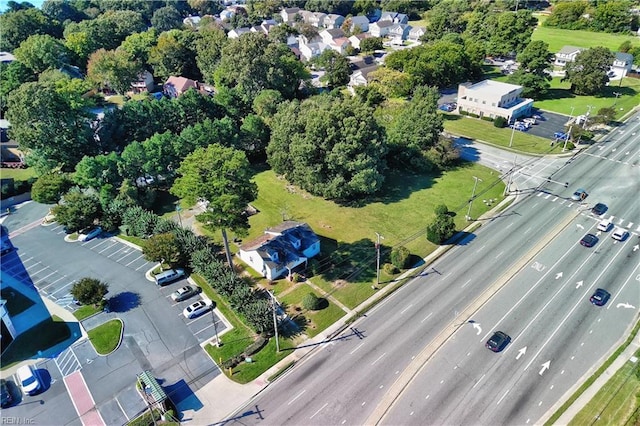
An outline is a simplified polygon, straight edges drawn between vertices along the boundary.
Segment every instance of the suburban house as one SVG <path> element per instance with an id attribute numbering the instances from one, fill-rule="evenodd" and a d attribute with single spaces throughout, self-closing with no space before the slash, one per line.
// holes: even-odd
<path id="1" fill-rule="evenodd" d="M 227 34 L 228 38 L 233 39 L 239 38 L 243 34 L 251 32 L 251 28 L 245 27 L 239 27 L 241 28 L 237 28 L 230 30 Z"/>
<path id="2" fill-rule="evenodd" d="M 197 28 L 201 20 L 201 17 L 197 15 L 189 15 L 189 16 L 183 19 L 183 23 L 186 27 L 187 26 L 194 28 Z"/>
<path id="3" fill-rule="evenodd" d="M 387 36 L 392 39 L 392 43 L 402 45 L 404 40 L 408 38 L 409 31 L 411 30 L 411 26 L 404 24 L 394 24 L 389 27 Z"/>
<path id="4" fill-rule="evenodd" d="M 4 63 L 7 64 L 12 62 L 16 60 L 15 56 L 8 52 L 0 52 L 0 63 Z"/>
<path id="5" fill-rule="evenodd" d="M 482 117 L 487 117 L 491 118 L 502 117 L 509 121 L 514 120 L 520 117 L 531 115 L 531 111 L 533 103 L 533 99 L 521 98 L 522 86 L 500 82 L 492 80 L 485 80 L 475 84 L 467 83 L 458 85 L 458 101 L 457 99 L 458 113 L 463 111 Z"/>
<path id="6" fill-rule="evenodd" d="M 374 23 L 370 24 L 369 29 L 369 33 L 374 37 L 386 37 L 389 31 L 390 27 L 394 25 L 394 23 L 389 21 L 379 21 Z"/>
<path id="7" fill-rule="evenodd" d="M 324 27 L 328 29 L 333 29 L 340 28 L 343 24 L 345 20 L 343 16 L 335 14 L 328 14 L 324 19 Z"/>
<path id="8" fill-rule="evenodd" d="M 315 57 L 319 56 L 325 49 L 330 48 L 330 46 L 322 41 L 317 41 L 319 42 L 301 43 L 298 48 L 301 56 L 304 60 L 308 61 Z"/>
<path id="9" fill-rule="evenodd" d="M 319 12 L 309 12 L 306 16 L 305 22 L 317 28 L 323 28 L 324 26 L 324 22 L 327 15 L 325 13 Z"/>
<path id="10" fill-rule="evenodd" d="M 425 35 L 427 30 L 423 27 L 412 27 L 408 35 L 408 39 L 412 41 L 419 41 L 421 37 Z"/>
<path id="11" fill-rule="evenodd" d="M 369 28 L 369 24 L 370 24 L 369 20 L 366 16 L 360 15 L 356 16 L 354 16 L 350 18 L 351 24 L 349 30 L 350 32 L 354 32 L 357 26 L 358 29 L 359 27 L 360 32 L 367 32 Z"/>
<path id="12" fill-rule="evenodd" d="M 625 76 L 632 70 L 633 62 L 633 55 L 628 53 L 616 52 L 612 66 L 612 70 L 621 78 Z"/>
<path id="13" fill-rule="evenodd" d="M 282 23 L 292 24 L 294 23 L 296 19 L 296 15 L 298 15 L 301 11 L 299 8 L 295 7 L 291 8 L 283 8 L 280 13 L 280 17 L 282 18 Z"/>
<path id="14" fill-rule="evenodd" d="M 273 280 L 285 275 L 291 276 L 295 268 L 302 266 L 306 267 L 308 259 L 318 255 L 320 251 L 320 239 L 307 224 L 293 221 L 284 221 L 280 225 L 266 229 L 264 235 L 242 245 L 237 255 L 254 270 L 269 280 Z"/>
<path id="15" fill-rule="evenodd" d="M 356 49 L 360 49 L 360 42 L 365 39 L 371 37 L 371 35 L 367 33 L 359 33 L 361 34 L 354 35 L 349 37 L 349 40 L 352 46 Z"/>
<path id="16" fill-rule="evenodd" d="M 327 29 L 320 32 L 319 35 L 324 43 L 327 44 L 331 44 L 336 39 L 345 37 L 345 34 L 343 30 L 339 28 L 335 28 L 337 29 Z"/>
<path id="17" fill-rule="evenodd" d="M 394 12 L 386 11 L 382 11 L 381 16 L 378 22 L 382 21 L 386 21 L 394 23 L 403 24 L 407 24 L 408 22 L 408 16 L 405 14 Z"/>
<path id="18" fill-rule="evenodd" d="M 137 94 L 138 93 L 151 92 L 154 87 L 154 76 L 148 71 L 146 70 L 139 74 L 137 80 L 131 83 L 132 92 Z"/>
<path id="19" fill-rule="evenodd" d="M 166 96 L 170 98 L 177 98 L 191 88 L 198 90 L 198 84 L 196 81 L 183 77 L 170 76 L 166 81 L 163 86 L 163 90 Z"/>
<path id="20" fill-rule="evenodd" d="M 234 17 L 236 13 L 234 10 L 226 9 L 222 11 L 221 11 L 219 15 L 221 20 L 225 21 L 229 21 L 230 20 Z"/>
<path id="21" fill-rule="evenodd" d="M 371 58 L 365 58 L 364 60 L 352 63 L 351 66 L 353 72 L 350 76 L 350 80 L 348 84 L 348 89 L 354 94 L 354 87 L 359 86 L 364 86 L 368 85 L 369 81 L 369 74 L 379 68 L 379 65 L 371 60 Z"/>
<path id="22" fill-rule="evenodd" d="M 569 62 L 573 62 L 578 54 L 584 49 L 579 47 L 571 46 L 563 46 L 559 52 L 555 54 L 555 58 L 554 65 L 561 67 L 563 67 Z"/>

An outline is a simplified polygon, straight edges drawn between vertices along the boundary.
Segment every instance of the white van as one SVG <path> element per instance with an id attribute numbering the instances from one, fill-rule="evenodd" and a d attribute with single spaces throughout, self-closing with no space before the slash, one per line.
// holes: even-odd
<path id="1" fill-rule="evenodd" d="M 162 286 L 170 283 L 174 281 L 179 279 L 185 275 L 184 269 L 171 269 L 160 273 L 154 276 L 157 285 Z"/>

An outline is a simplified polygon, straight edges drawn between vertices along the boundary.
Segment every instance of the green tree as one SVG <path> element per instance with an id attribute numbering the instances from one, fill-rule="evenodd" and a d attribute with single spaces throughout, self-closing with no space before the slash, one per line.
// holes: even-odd
<path id="1" fill-rule="evenodd" d="M 278 90 L 268 89 L 259 92 L 253 102 L 253 111 L 266 122 L 269 123 L 276 112 L 278 106 L 283 100 L 282 95 Z"/>
<path id="2" fill-rule="evenodd" d="M 159 35 L 156 46 L 152 47 L 150 52 L 148 61 L 153 67 L 155 75 L 163 79 L 173 76 L 181 76 L 197 80 L 201 80 L 201 75 L 196 63 L 196 52 L 194 43 L 198 35 L 190 30 L 182 30 L 174 29 L 164 32 Z"/>
<path id="3" fill-rule="evenodd" d="M 455 234 L 455 224 L 451 214 L 446 207 L 441 205 L 436 207 L 436 214 L 432 223 L 427 226 L 427 239 L 435 244 L 441 244 L 450 238 Z"/>
<path id="4" fill-rule="evenodd" d="M 215 28 L 206 28 L 199 31 L 200 36 L 196 41 L 196 59 L 197 65 L 203 77 L 205 82 L 212 84 L 214 81 L 214 74 L 220 62 L 223 47 L 230 41 L 222 29 L 214 27 Z"/>
<path id="5" fill-rule="evenodd" d="M 587 27 L 587 21 L 583 17 L 588 7 L 588 3 L 585 1 L 569 1 L 567 2 L 559 2 L 555 4 L 550 15 L 544 23 L 545 26 L 555 27 L 567 29 L 582 29 Z"/>
<path id="6" fill-rule="evenodd" d="M 114 188 L 118 188 L 123 181 L 118 172 L 119 155 L 114 152 L 107 154 L 102 154 L 94 156 L 86 156 L 76 165 L 73 179 L 75 183 L 83 187 L 89 187 L 99 191 L 104 185 L 110 185 Z"/>
<path id="7" fill-rule="evenodd" d="M 349 75 L 351 72 L 348 59 L 332 49 L 326 49 L 317 57 L 313 59 L 316 65 L 324 69 L 325 73 L 321 79 L 324 83 L 325 81 L 329 87 L 345 86 L 349 81 Z"/>
<path id="8" fill-rule="evenodd" d="M 521 66 L 509 77 L 509 82 L 523 86 L 523 96 L 539 99 L 545 95 L 549 89 L 552 78 L 551 74 L 548 72 L 552 66 L 553 55 L 548 49 L 548 44 L 540 40 L 530 41 L 527 47 L 516 57 Z"/>
<path id="9" fill-rule="evenodd" d="M 465 14 L 471 11 L 470 4 L 467 0 L 444 0 L 435 4 L 427 14 L 428 18 L 427 30 L 425 36 L 430 40 L 436 40 L 441 38 L 446 34 L 450 32 L 461 34 L 466 28 Z"/>
<path id="10" fill-rule="evenodd" d="M 265 122 L 258 116 L 254 114 L 250 114 L 243 118 L 240 128 L 240 139 L 242 142 L 241 148 L 249 155 L 257 155 L 264 154 L 270 136 L 269 129 Z"/>
<path id="11" fill-rule="evenodd" d="M 409 250 L 405 246 L 401 246 L 393 249 L 391 253 L 390 259 L 392 264 L 399 269 L 404 269 L 408 268 L 411 255 Z"/>
<path id="12" fill-rule="evenodd" d="M 566 76 L 562 79 L 571 81 L 571 90 L 578 95 L 594 95 L 601 93 L 609 80 L 607 73 L 614 58 L 613 54 L 609 49 L 602 47 L 596 47 L 580 52 L 574 61 L 566 64 Z"/>
<path id="13" fill-rule="evenodd" d="M 360 52 L 372 52 L 376 50 L 380 50 L 383 49 L 383 43 L 382 38 L 378 37 L 370 37 L 364 39 L 360 41 Z"/>
<path id="14" fill-rule="evenodd" d="M 415 91 L 411 100 L 386 130 L 390 151 L 388 157 L 391 166 L 400 169 L 408 167 L 423 171 L 431 169 L 435 166 L 428 160 L 425 154 L 432 147 L 436 145 L 443 128 L 443 116 L 437 112 L 437 103 L 439 96 L 437 89 L 424 86 L 420 86 Z"/>
<path id="15" fill-rule="evenodd" d="M 78 302 L 84 305 L 91 305 L 98 306 L 102 301 L 104 297 L 108 292 L 108 284 L 105 283 L 97 279 L 85 277 L 74 283 L 70 292 Z"/>
<path id="16" fill-rule="evenodd" d="M 495 29 L 491 34 L 489 38 L 489 44 L 487 48 L 487 53 L 495 55 L 507 55 L 522 51 L 530 41 L 533 31 L 537 24 L 537 19 L 527 10 L 519 10 L 516 14 L 509 12 L 500 13 L 497 18 L 497 25 Z"/>
<path id="17" fill-rule="evenodd" d="M 153 46 L 157 45 L 157 34 L 155 29 L 151 28 L 146 31 L 134 33 L 126 37 L 119 47 L 119 49 L 126 51 L 129 55 L 131 60 L 136 61 L 143 65 L 147 64 L 150 52 Z"/>
<path id="18" fill-rule="evenodd" d="M 73 189 L 63 196 L 64 202 L 53 207 L 52 211 L 56 216 L 56 221 L 60 224 L 65 226 L 72 230 L 79 230 L 91 225 L 100 217 L 101 209 L 100 203 L 98 197 L 92 193 L 86 193 L 78 189 Z"/>
<path id="19" fill-rule="evenodd" d="M 600 31 L 618 33 L 627 32 L 631 30 L 632 17 L 629 10 L 632 8 L 632 2 L 625 0 L 611 0 L 604 2 L 598 2 L 592 17 L 590 25 L 593 30 Z"/>
<path id="20" fill-rule="evenodd" d="M 318 297 L 315 293 L 309 292 L 303 297 L 302 301 L 302 305 L 304 309 L 313 311 L 320 310 L 322 306 L 322 299 Z"/>
<path id="21" fill-rule="evenodd" d="M 383 132 L 373 117 L 373 109 L 356 98 L 344 99 L 326 94 L 308 99 L 300 103 L 296 101 L 282 104 L 271 123 L 271 139 L 267 148 L 268 162 L 278 174 L 286 176 L 287 180 L 316 195 L 331 199 L 346 200 L 358 198 L 374 193 L 379 190 L 384 179 L 383 173 L 386 166 L 384 159 L 387 150 L 384 140 Z"/>
<path id="22" fill-rule="evenodd" d="M 0 104 L 3 113 L 7 106 L 7 100 L 10 93 L 18 88 L 24 83 L 37 80 L 37 77 L 33 71 L 17 60 L 9 63 L 0 63 L 0 84 Z"/>
<path id="23" fill-rule="evenodd" d="M 35 73 L 39 74 L 48 69 L 52 68 L 56 69 L 66 62 L 67 56 L 67 51 L 63 44 L 49 35 L 34 35 L 30 36 L 24 41 L 20 45 L 14 52 L 16 58 Z"/>
<path id="24" fill-rule="evenodd" d="M 197 216 L 198 221 L 202 222 L 206 228 L 221 230 L 230 268 L 233 265 L 229 248 L 226 230 L 230 229 L 239 235 L 245 234 L 249 226 L 248 218 L 245 212 L 247 205 L 257 197 L 257 186 L 251 179 L 252 173 L 248 160 L 243 152 L 217 144 L 213 144 L 205 148 L 199 148 L 184 159 L 177 171 L 179 176 L 171 188 L 171 193 L 182 198 L 189 204 L 194 204 L 198 200 L 205 200 L 207 204 L 205 212 Z"/>
<path id="25" fill-rule="evenodd" d="M 232 89 L 236 91 L 244 103 L 245 108 L 249 109 L 256 96 L 264 89 L 271 89 L 278 90 L 285 99 L 291 99 L 297 94 L 302 80 L 308 79 L 309 75 L 302 64 L 285 44 L 271 42 L 261 34 L 255 33 L 248 33 L 239 38 L 231 40 L 223 47 L 221 61 L 214 74 L 214 79 L 217 89 Z"/>
<path id="26" fill-rule="evenodd" d="M 66 192 L 72 187 L 73 183 L 68 174 L 53 172 L 40 176 L 33 185 L 31 189 L 31 196 L 34 201 L 44 204 L 56 204 Z"/>
<path id="27" fill-rule="evenodd" d="M 228 117 L 217 120 L 206 119 L 200 123 L 196 123 L 185 128 L 178 137 L 173 139 L 173 151 L 183 157 L 193 152 L 198 148 L 205 148 L 212 144 L 218 144 L 229 147 L 236 147 L 238 144 L 238 129 L 236 123 Z"/>
<path id="28" fill-rule="evenodd" d="M 41 9 L 43 13 L 51 19 L 61 23 L 68 21 L 78 21 L 83 19 L 83 14 L 73 5 L 70 2 L 62 0 L 47 0 L 43 2 Z"/>
<path id="29" fill-rule="evenodd" d="M 60 35 L 60 28 L 58 24 L 53 22 L 41 11 L 35 8 L 28 8 L 20 10 L 7 12 L 0 14 L 0 28 L 2 32 L 2 37 L 0 37 L 0 50 L 5 51 L 12 52 L 24 41 L 30 36 L 35 35 L 50 35 L 56 37 Z"/>
<path id="30" fill-rule="evenodd" d="M 130 59 L 130 54 L 122 50 L 109 50 L 100 49 L 91 54 L 88 61 L 87 68 L 87 75 L 90 80 L 100 88 L 108 87 L 120 94 L 124 94 L 131 90 L 131 83 L 136 81 L 139 75 L 143 70 L 140 64 Z"/>
<path id="31" fill-rule="evenodd" d="M 31 155 L 35 150 L 41 157 L 49 159 L 49 164 L 61 165 L 63 171 L 72 171 L 79 160 L 85 155 L 94 155 L 97 150 L 97 145 L 93 139 L 88 113 L 81 108 L 75 108 L 70 99 L 57 92 L 55 88 L 48 85 L 36 82 L 32 82 L 24 84 L 10 94 L 8 101 L 7 119 L 11 122 L 10 135 L 17 141 L 21 148 Z M 41 174 L 47 171 L 41 169 Z"/>
<path id="32" fill-rule="evenodd" d="M 183 27 L 182 18 L 179 11 L 175 7 L 171 6 L 166 6 L 158 9 L 154 12 L 151 21 L 152 26 L 160 33 L 173 29 Z"/>
<path id="33" fill-rule="evenodd" d="M 182 265 L 183 259 L 183 254 L 180 252 L 176 237 L 173 233 L 164 233 L 153 235 L 144 242 L 142 251 L 146 260 L 163 264 L 167 264 L 171 267 Z"/>
<path id="34" fill-rule="evenodd" d="M 402 97 L 406 97 L 410 94 L 413 87 L 413 80 L 409 74 L 386 67 L 381 67 L 369 73 L 368 78 L 370 82 L 369 84 L 374 87 L 387 98 Z"/>

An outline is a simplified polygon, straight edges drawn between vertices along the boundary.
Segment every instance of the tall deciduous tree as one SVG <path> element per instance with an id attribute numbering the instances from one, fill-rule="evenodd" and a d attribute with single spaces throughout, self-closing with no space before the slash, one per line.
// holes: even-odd
<path id="1" fill-rule="evenodd" d="M 73 183 L 68 174 L 53 172 L 40 176 L 31 188 L 31 196 L 34 201 L 44 204 L 56 204 L 66 192 L 72 187 Z"/>
<path id="2" fill-rule="evenodd" d="M 175 7 L 171 6 L 165 6 L 156 10 L 153 15 L 151 19 L 151 23 L 153 26 L 159 33 L 173 29 L 178 28 L 182 26 L 182 17 L 179 12 Z"/>
<path id="3" fill-rule="evenodd" d="M 85 277 L 74 283 L 70 292 L 77 301 L 85 305 L 97 305 L 101 303 L 103 298 L 108 292 L 108 285 L 105 283 L 97 279 Z"/>
<path id="4" fill-rule="evenodd" d="M 333 199 L 345 200 L 359 198 L 380 190 L 384 177 L 386 147 L 382 130 L 373 117 L 373 109 L 356 99 L 344 99 L 328 95 L 320 95 L 300 103 L 296 101 L 283 104 L 272 120 L 272 135 L 267 150 L 269 163 L 277 173 L 286 176 L 287 180 L 314 194 Z"/>
<path id="5" fill-rule="evenodd" d="M 201 76 L 196 64 L 196 52 L 194 44 L 197 34 L 189 30 L 182 30 L 175 29 L 161 33 L 158 38 L 157 45 L 152 48 L 150 52 L 148 61 L 153 67 L 155 75 L 163 79 L 173 75 L 186 77 L 196 80 L 200 80 Z"/>
<path id="6" fill-rule="evenodd" d="M 72 230 L 79 230 L 93 224 L 95 220 L 100 217 L 101 207 L 98 197 L 94 194 L 86 193 L 78 189 L 73 189 L 64 195 L 64 203 L 54 206 L 52 211 L 56 216 L 56 221 Z"/>
<path id="7" fill-rule="evenodd" d="M 229 40 L 222 28 L 210 27 L 199 31 L 199 36 L 196 42 L 196 61 L 200 71 L 204 79 L 207 83 L 214 83 L 214 73 L 220 62 L 223 48 L 229 41 Z"/>
<path id="8" fill-rule="evenodd" d="M 443 116 L 437 112 L 437 103 L 439 96 L 437 89 L 421 86 L 415 90 L 411 100 L 390 126 L 387 131 L 388 141 L 390 149 L 389 163 L 395 167 L 402 169 L 408 166 L 420 170 L 427 170 L 434 167 L 426 156 L 426 152 L 438 143 L 439 136 L 443 129 Z"/>
<path id="9" fill-rule="evenodd" d="M 129 54 L 122 50 L 108 50 L 100 49 L 91 54 L 88 61 L 87 68 L 87 74 L 90 80 L 94 82 L 100 88 L 108 87 L 120 94 L 124 94 L 131 90 L 131 83 L 137 80 L 139 75 L 143 69 L 139 63 L 131 60 Z"/>
<path id="10" fill-rule="evenodd" d="M 145 65 L 148 63 L 149 54 L 153 46 L 155 46 L 157 42 L 157 33 L 152 27 L 149 30 L 129 35 L 124 39 L 119 48 L 129 53 L 131 59 Z"/>
<path id="11" fill-rule="evenodd" d="M 546 71 L 551 68 L 553 55 L 549 50 L 548 44 L 540 40 L 535 40 L 530 42 L 524 50 L 518 54 L 517 59 L 520 65 L 517 71 L 510 76 L 509 82 L 523 86 L 523 96 L 538 99 L 546 93 L 550 86 L 550 82 L 552 78 L 551 74 Z"/>
<path id="12" fill-rule="evenodd" d="M 204 200 L 207 204 L 206 211 L 196 218 L 208 228 L 221 230 L 230 267 L 232 263 L 226 231 L 231 230 L 240 235 L 245 234 L 249 226 L 248 218 L 245 212 L 248 204 L 257 197 L 257 186 L 251 179 L 252 173 L 248 160 L 243 152 L 217 144 L 213 144 L 205 148 L 199 148 L 184 159 L 177 171 L 179 175 L 171 189 L 171 193 L 185 199 L 186 203 L 193 204 L 199 200 Z"/>
<path id="13" fill-rule="evenodd" d="M 349 80 L 349 76 L 351 72 L 347 58 L 332 49 L 325 49 L 314 61 L 318 66 L 324 69 L 325 73 L 322 77 L 321 80 L 327 83 L 328 87 L 334 87 L 346 85 Z"/>
<path id="14" fill-rule="evenodd" d="M 118 188 L 123 181 L 118 172 L 118 162 L 120 157 L 114 152 L 111 153 L 106 155 L 86 156 L 76 165 L 75 171 L 73 178 L 75 183 L 83 187 L 90 187 L 97 191 L 107 184 L 114 188 Z"/>
<path id="15" fill-rule="evenodd" d="M 97 148 L 90 125 L 89 116 L 82 108 L 74 108 L 69 99 L 60 94 L 51 86 L 36 82 L 30 82 L 22 85 L 9 96 L 8 103 L 7 117 L 12 124 L 10 134 L 25 151 L 36 151 L 51 162 L 62 166 L 63 171 L 72 171 L 79 160 L 85 155 L 96 155 Z"/>
<path id="16" fill-rule="evenodd" d="M 172 267 L 179 265 L 184 261 L 183 256 L 179 249 L 179 246 L 176 237 L 173 233 L 163 233 L 161 234 L 153 235 L 144 242 L 143 251 L 144 258 L 150 261 L 165 263 Z"/>
<path id="17" fill-rule="evenodd" d="M 500 13 L 497 18 L 497 24 L 494 30 L 489 37 L 489 43 L 487 47 L 487 53 L 495 55 L 507 55 L 520 52 L 526 47 L 530 40 L 534 29 L 537 24 L 537 19 L 527 10 L 519 10 L 516 14 L 509 12 Z"/>
<path id="18" fill-rule="evenodd" d="M 581 95 L 593 95 L 601 93 L 606 84 L 609 80 L 607 73 L 613 61 L 614 57 L 613 53 L 608 49 L 604 47 L 596 47 L 581 52 L 577 55 L 575 60 L 566 64 L 566 75 L 563 79 L 568 79 L 571 83 L 571 88 L 574 93 Z"/>
<path id="19" fill-rule="evenodd" d="M 56 69 L 66 62 L 67 58 L 67 51 L 63 44 L 49 35 L 33 35 L 24 40 L 14 52 L 17 59 L 34 72 L 39 74 L 46 70 L 51 68 Z"/>
<path id="20" fill-rule="evenodd" d="M 33 71 L 17 60 L 10 63 L 0 63 L 0 89 L 0 105 L 3 113 L 7 106 L 7 101 L 8 95 L 19 87 L 24 83 L 31 81 L 35 81 L 37 77 Z"/>
<path id="21" fill-rule="evenodd" d="M 59 36 L 61 29 L 58 24 L 53 22 L 41 11 L 35 8 L 28 8 L 0 14 L 0 28 L 2 32 L 2 37 L 0 37 L 0 50 L 10 52 L 14 50 L 25 40 L 30 36 L 35 35 L 51 35 L 55 37 Z"/>
<path id="22" fill-rule="evenodd" d="M 223 49 L 220 63 L 214 74 L 215 83 L 217 88 L 235 89 L 248 108 L 261 90 L 268 89 L 278 90 L 287 99 L 291 99 L 297 94 L 301 81 L 308 78 L 308 73 L 300 62 L 286 45 L 272 42 L 261 34 L 249 33 L 230 41 Z"/>

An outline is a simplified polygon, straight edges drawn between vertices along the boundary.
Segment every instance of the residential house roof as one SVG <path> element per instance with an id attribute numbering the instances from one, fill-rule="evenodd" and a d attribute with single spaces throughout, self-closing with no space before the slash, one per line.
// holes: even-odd
<path id="1" fill-rule="evenodd" d="M 378 21 L 370 25 L 370 28 L 374 26 L 376 26 L 380 28 L 390 27 L 397 24 L 391 21 Z"/>
<path id="2" fill-rule="evenodd" d="M 0 52 L 0 63 L 8 63 L 12 62 L 16 60 L 15 56 L 10 53 L 6 52 Z"/>
<path id="3" fill-rule="evenodd" d="M 328 33 L 331 37 L 333 39 L 346 36 L 343 30 L 339 28 L 335 28 L 333 29 L 327 29 L 322 31 L 322 33 Z"/>
<path id="4" fill-rule="evenodd" d="M 623 62 L 627 64 L 633 63 L 633 55 L 628 53 L 616 52 L 615 55 L 615 61 L 619 62 Z"/>
<path id="5" fill-rule="evenodd" d="M 173 87 L 177 93 L 182 93 L 186 92 L 189 88 L 193 88 L 198 89 L 198 84 L 196 81 L 183 77 L 174 76 L 170 76 L 166 81 L 164 85 Z"/>
<path id="6" fill-rule="evenodd" d="M 369 23 L 370 23 L 368 18 L 367 17 L 362 15 L 357 15 L 359 16 L 354 16 L 350 18 L 351 20 L 351 27 L 354 28 L 357 24 L 362 30 L 363 26 L 364 26 L 368 27 Z"/>
<path id="7" fill-rule="evenodd" d="M 585 49 L 583 48 L 574 46 L 570 46 L 566 45 L 568 46 L 563 46 L 558 53 L 560 55 L 569 55 L 576 54 Z"/>
<path id="8" fill-rule="evenodd" d="M 468 94 L 473 91 L 474 97 L 485 98 L 491 98 L 498 97 L 516 90 L 522 89 L 522 86 L 491 80 L 485 80 L 468 86 L 467 85 L 466 92 Z"/>

